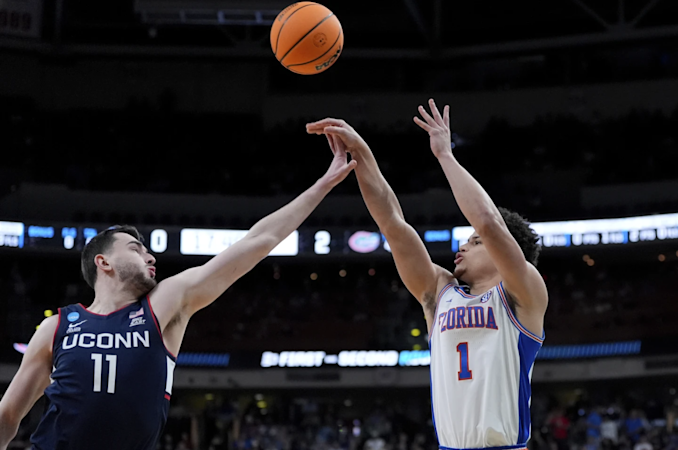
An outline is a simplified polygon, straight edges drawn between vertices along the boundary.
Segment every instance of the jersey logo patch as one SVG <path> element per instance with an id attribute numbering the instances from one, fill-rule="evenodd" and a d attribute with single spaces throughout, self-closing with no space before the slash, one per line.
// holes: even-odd
<path id="1" fill-rule="evenodd" d="M 72 312 L 67 315 L 68 322 L 74 322 L 78 320 L 80 316 L 78 312 Z"/>
<path id="2" fill-rule="evenodd" d="M 77 322 L 79 323 L 69 324 L 69 325 L 66 332 L 68 334 L 81 331 L 81 329 L 80 325 L 86 322 L 88 320 L 83 320 L 85 321 Z"/>
<path id="3" fill-rule="evenodd" d="M 137 317 L 133 319 L 132 320 L 129 326 L 132 327 L 145 324 L 145 319 L 142 317 Z"/>
<path id="4" fill-rule="evenodd" d="M 134 312 L 130 312 L 129 317 L 131 319 L 141 316 L 144 314 L 144 310 L 143 307 L 139 310 Z"/>
<path id="5" fill-rule="evenodd" d="M 488 302 L 491 296 L 491 291 L 486 293 L 481 297 L 481 298 L 480 302 L 483 303 Z"/>

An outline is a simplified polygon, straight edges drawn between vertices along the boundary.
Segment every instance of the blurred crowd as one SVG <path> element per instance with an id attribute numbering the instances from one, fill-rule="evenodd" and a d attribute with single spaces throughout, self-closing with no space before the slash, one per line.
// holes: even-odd
<path id="1" fill-rule="evenodd" d="M 226 291 L 220 299 L 193 317 L 182 347 L 184 351 L 211 352 L 309 350 L 309 342 L 322 342 L 323 350 L 336 351 L 351 349 L 427 349 L 426 325 L 421 307 L 403 285 L 392 262 L 366 263 L 280 264 L 273 260 L 266 260 Z M 678 311 L 675 299 L 678 259 L 674 254 L 664 254 L 664 261 L 642 259 L 631 256 L 619 260 L 613 255 L 602 259 L 576 256 L 564 259 L 544 257 L 539 267 L 549 289 L 550 301 L 545 320 L 547 344 L 570 344 L 675 337 L 675 325 L 672 319 Z M 91 304 L 93 291 L 81 280 L 78 258 L 61 259 L 43 256 L 26 258 L 18 261 L 0 260 L 0 296 L 5 300 L 0 305 L 0 355 L 13 355 L 12 342 L 27 342 L 46 309 L 55 313 L 58 307 L 74 303 Z M 157 264 L 160 280 L 186 268 L 185 264 L 160 258 Z M 438 261 L 444 266 L 454 267 L 452 262 Z"/>
<path id="2" fill-rule="evenodd" d="M 323 404 L 311 399 L 300 398 L 292 400 L 287 406 L 287 415 L 269 418 L 269 413 L 262 415 L 260 411 L 247 411 L 231 428 L 232 434 L 224 433 L 218 434 L 210 440 L 213 450 L 230 448 L 241 450 L 273 449 L 278 450 L 309 450 L 313 449 L 324 450 L 430 450 L 437 448 L 432 422 L 424 401 L 419 408 L 405 409 L 402 404 L 391 406 L 375 406 L 363 415 L 348 416 L 344 410 L 349 410 L 352 404 L 347 399 L 340 407 L 336 404 Z M 224 442 L 220 448 L 216 442 Z M 231 447 L 225 445 L 230 441 Z"/>
<path id="3" fill-rule="evenodd" d="M 314 396 L 295 393 L 248 396 L 221 395 L 206 403 L 204 409 L 192 415 L 180 406 L 176 407 L 161 446 L 162 450 L 197 450 L 197 442 L 204 442 L 200 448 L 250 450 L 437 450 L 434 430 L 430 415 L 429 389 L 408 390 L 342 392 Z M 528 445 L 531 450 L 678 450 L 678 397 L 674 380 L 658 379 L 654 389 L 647 389 L 643 380 L 627 380 L 620 383 L 609 382 L 606 387 L 580 382 L 580 388 L 557 392 L 558 388 L 546 385 L 534 385 L 532 403 L 532 437 Z"/>
<path id="4" fill-rule="evenodd" d="M 659 413 L 650 420 L 645 409 L 638 408 L 626 409 L 615 404 L 607 406 L 596 405 L 590 408 L 577 410 L 576 414 L 568 414 L 564 408 L 559 407 L 552 410 L 538 428 L 533 428 L 533 448 L 547 448 L 551 450 L 673 450 L 678 448 L 678 422 L 675 409 L 666 411 L 659 407 Z M 650 410 L 654 405 L 649 405 Z"/>
<path id="5" fill-rule="evenodd" d="M 403 394 L 394 391 L 392 395 L 398 400 L 384 400 L 366 393 L 367 401 L 373 403 L 358 412 L 350 400 L 315 399 L 302 396 L 279 401 L 279 411 L 258 408 L 254 401 L 247 407 L 238 407 L 237 402 L 213 403 L 192 420 L 176 411 L 173 426 L 168 426 L 161 450 L 197 450 L 196 442 L 205 442 L 201 448 L 213 450 L 430 450 L 437 450 L 427 391 L 408 392 L 410 398 L 402 399 Z M 678 450 L 678 421 L 675 388 L 667 388 L 670 400 L 644 396 L 631 401 L 627 398 L 592 404 L 563 403 L 546 394 L 547 389 L 536 385 L 532 409 L 532 436 L 528 447 L 532 450 Z"/>
<path id="6" fill-rule="evenodd" d="M 349 390 L 338 388 L 311 392 L 291 389 L 265 392 L 180 390 L 174 393 L 167 424 L 156 450 L 438 450 L 432 418 L 429 388 L 393 389 L 360 389 Z M 532 433 L 528 445 L 529 450 L 678 450 L 678 397 L 674 378 L 664 377 L 649 383 L 642 379 L 616 380 L 577 383 L 578 388 L 544 384 L 534 384 L 531 409 Z M 27 449 L 27 443 L 41 409 L 36 408 L 22 423 L 17 439 L 10 445 L 9 449 Z"/>

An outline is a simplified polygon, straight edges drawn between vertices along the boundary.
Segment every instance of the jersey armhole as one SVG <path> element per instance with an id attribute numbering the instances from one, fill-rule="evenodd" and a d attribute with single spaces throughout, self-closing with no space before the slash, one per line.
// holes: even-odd
<path id="1" fill-rule="evenodd" d="M 443 287 L 438 294 L 436 300 L 436 308 L 435 312 L 437 315 L 437 309 L 439 304 L 442 297 L 449 289 L 453 288 L 458 285 L 456 283 L 450 282 Z"/>
<path id="2" fill-rule="evenodd" d="M 51 346 L 52 352 L 52 357 L 54 360 L 55 347 L 57 335 L 60 327 L 61 319 L 61 308 L 58 308 L 58 319 L 57 326 L 56 326 L 52 341 L 52 348 Z"/>
<path id="3" fill-rule="evenodd" d="M 438 309 L 442 296 L 448 291 L 456 286 L 455 282 L 450 282 L 443 287 L 438 294 L 436 298 L 436 303 L 433 316 L 432 330 L 429 330 L 429 348 L 431 343 L 433 335 L 433 328 L 438 320 Z"/>
<path id="4" fill-rule="evenodd" d="M 146 299 L 149 309 L 152 318 L 154 322 L 159 335 L 164 347 L 168 354 L 172 356 L 176 361 L 177 357 L 177 356 L 168 349 L 164 341 L 164 340 L 161 328 L 160 329 L 159 323 L 156 317 L 152 307 L 150 297 L 146 294 Z"/>
<path id="5" fill-rule="evenodd" d="M 508 295 L 503 285 L 503 282 L 501 282 L 497 285 L 497 289 L 503 305 L 508 315 L 510 320 L 517 329 L 523 334 L 542 345 L 546 333 L 542 330 L 542 336 L 540 337 L 526 329 L 518 320 L 516 316 L 513 313 L 508 302 Z"/>

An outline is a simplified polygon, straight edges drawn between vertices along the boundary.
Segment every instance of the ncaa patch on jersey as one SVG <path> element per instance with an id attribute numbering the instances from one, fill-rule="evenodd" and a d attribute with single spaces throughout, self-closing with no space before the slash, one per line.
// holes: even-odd
<path id="1" fill-rule="evenodd" d="M 80 317 L 80 314 L 77 312 L 72 312 L 67 315 L 67 318 L 69 322 L 73 322 L 77 321 Z"/>
<path id="2" fill-rule="evenodd" d="M 487 302 L 490 298 L 492 293 L 490 290 L 489 292 L 485 293 L 481 298 L 480 302 L 483 303 Z"/>

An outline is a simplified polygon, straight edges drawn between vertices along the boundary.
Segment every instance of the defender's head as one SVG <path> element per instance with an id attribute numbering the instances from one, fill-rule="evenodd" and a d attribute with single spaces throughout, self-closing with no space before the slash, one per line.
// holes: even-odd
<path id="1" fill-rule="evenodd" d="M 498 272 L 489 254 L 483 244 L 482 236 L 474 232 L 467 243 L 462 245 L 455 261 L 456 265 L 454 272 L 454 276 L 468 284 L 472 284 L 481 280 L 495 277 Z M 538 235 L 529 225 L 527 220 L 515 212 L 499 207 L 498 209 L 509 231 L 520 247 L 527 261 L 536 266 L 541 247 L 538 243 Z"/>
<path id="2" fill-rule="evenodd" d="M 126 225 L 121 226 L 117 225 L 98 233 L 84 248 L 81 257 L 81 268 L 84 279 L 96 291 L 97 281 L 101 282 L 104 278 L 124 285 L 123 289 L 131 292 L 138 297 L 152 290 L 157 283 L 155 279 L 155 259 L 143 245 L 143 238 L 135 227 Z"/>

